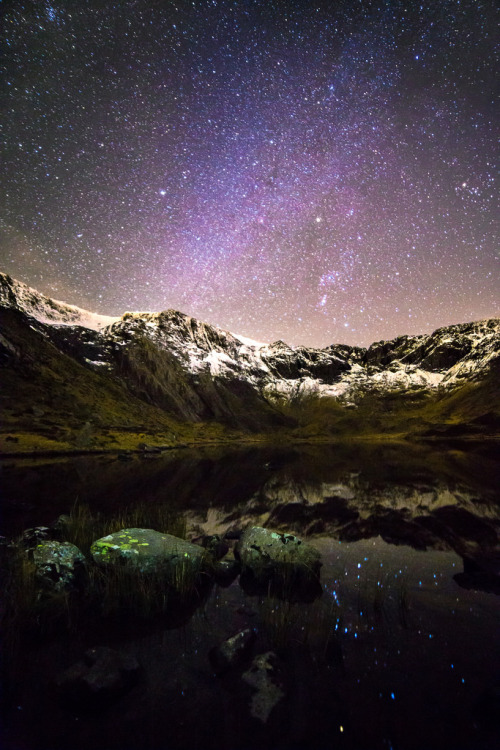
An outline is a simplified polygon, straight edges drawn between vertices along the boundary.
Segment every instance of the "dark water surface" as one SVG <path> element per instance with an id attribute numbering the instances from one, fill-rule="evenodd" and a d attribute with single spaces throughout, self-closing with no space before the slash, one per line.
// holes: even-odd
<path id="1" fill-rule="evenodd" d="M 312 603 L 292 602 L 244 592 L 237 579 L 227 588 L 215 585 L 191 608 L 151 622 L 127 616 L 107 619 L 98 615 L 61 632 L 20 637 L 12 667 L 6 670 L 3 708 L 4 746 L 12 750 L 118 750 L 276 748 L 318 748 L 496 750 L 500 745 L 499 553 L 500 461 L 496 444 L 449 448 L 404 446 L 304 446 L 300 448 L 184 451 L 123 461 L 105 456 L 46 462 L 4 461 L 2 467 L 3 535 L 14 536 L 30 525 L 49 524 L 77 502 L 108 515 L 138 503 L 167 503 L 186 518 L 188 538 L 215 533 L 233 536 L 250 523 L 299 534 L 322 553 L 321 596 Z M 79 659 L 87 648 L 104 644 L 136 657 L 141 666 L 141 681 L 127 694 L 101 709 L 66 708 L 53 688 L 56 675 Z M 247 626 L 258 633 L 252 656 L 273 651 L 279 698 L 266 718 L 255 702 L 255 692 L 242 678 L 248 663 L 218 678 L 207 656 L 211 648 Z"/>

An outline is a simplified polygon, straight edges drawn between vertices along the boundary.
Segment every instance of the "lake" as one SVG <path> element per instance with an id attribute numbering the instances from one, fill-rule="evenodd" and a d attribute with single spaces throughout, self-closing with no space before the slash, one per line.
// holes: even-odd
<path id="1" fill-rule="evenodd" d="M 3 717 L 3 747 L 12 750 L 112 750 L 300 748 L 497 750 L 500 742 L 499 555 L 500 460 L 496 443 L 483 444 L 429 445 L 318 445 L 189 449 L 148 456 L 85 456 L 53 460 L 4 459 L 1 465 L 3 504 L 2 533 L 11 539 L 30 526 L 49 525 L 78 506 L 105 519 L 125 509 L 167 507 L 183 525 L 187 538 L 197 541 L 216 533 L 233 545 L 241 530 L 251 524 L 297 535 L 321 552 L 321 594 L 311 601 L 243 587 L 237 577 L 229 585 L 209 584 L 190 603 L 176 603 L 160 617 L 142 618 L 135 613 L 69 610 L 63 625 L 32 624 L 5 638 Z M 55 688 L 56 678 L 95 646 L 107 646 L 134 657 L 141 667 L 137 684 L 112 701 L 94 706 L 67 704 Z M 242 663 L 218 675 L 209 657 L 212 649 L 243 629 L 254 630 L 255 641 Z"/>

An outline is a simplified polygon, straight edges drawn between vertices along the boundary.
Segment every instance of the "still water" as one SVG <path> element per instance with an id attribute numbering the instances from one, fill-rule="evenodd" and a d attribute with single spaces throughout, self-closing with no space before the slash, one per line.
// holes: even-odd
<path id="1" fill-rule="evenodd" d="M 31 634 L 20 637 L 13 668 L 6 670 L 3 712 L 4 747 L 14 750 L 112 750 L 300 748 L 496 750 L 500 745 L 499 552 L 498 546 L 500 462 L 494 445 L 471 445 L 449 448 L 402 446 L 303 446 L 299 448 L 180 451 L 126 460 L 106 456 L 47 462 L 3 461 L 3 534 L 12 538 L 31 525 L 47 525 L 79 503 L 110 516 L 127 505 L 166 503 L 185 518 L 188 539 L 215 533 L 232 539 L 249 523 L 300 535 L 321 552 L 321 595 L 312 604 L 245 592 L 237 578 L 227 587 L 214 584 L 192 607 L 155 621 L 96 616 L 54 634 Z M 91 647 L 105 645 L 134 656 L 142 668 L 139 682 L 131 691 L 103 707 L 66 706 L 54 689 L 55 678 Z M 207 656 L 212 648 L 244 628 L 252 628 L 257 635 L 249 661 L 217 677 Z M 267 709 L 256 705 L 256 686 L 245 678 L 253 657 L 271 652 L 274 687 L 267 690 Z"/>

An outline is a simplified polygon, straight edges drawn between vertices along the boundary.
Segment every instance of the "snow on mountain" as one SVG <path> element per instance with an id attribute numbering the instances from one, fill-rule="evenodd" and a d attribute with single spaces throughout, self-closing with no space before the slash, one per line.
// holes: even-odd
<path id="1" fill-rule="evenodd" d="M 91 312 L 72 305 L 49 298 L 23 283 L 13 279 L 6 274 L 0 272 L 0 305 L 17 309 L 33 317 L 40 322 L 55 325 L 76 325 L 98 331 L 118 319 L 116 318 Z"/>
<path id="2" fill-rule="evenodd" d="M 454 325 L 439 329 L 428 335 L 402 336 L 392 340 L 376 342 L 367 349 L 342 345 L 332 345 L 323 349 L 292 347 L 281 341 L 266 344 L 220 329 L 172 309 L 161 312 L 127 313 L 118 318 L 97 315 L 65 303 L 54 301 L 4 274 L 0 274 L 0 305 L 17 309 L 54 328 L 64 326 L 68 330 L 51 333 L 52 340 L 65 351 L 92 367 L 108 369 L 120 375 L 132 367 L 135 377 L 145 378 L 144 367 L 149 371 L 147 389 L 151 387 L 173 399 L 179 408 L 190 397 L 192 411 L 216 399 L 219 410 L 224 410 L 228 395 L 205 393 L 208 382 L 224 383 L 233 390 L 239 382 L 269 404 L 314 395 L 339 399 L 348 405 L 362 392 L 371 390 L 382 393 L 450 388 L 481 377 L 500 361 L 500 320 L 496 319 Z"/>
<path id="3" fill-rule="evenodd" d="M 259 342 L 250 338 L 234 333 L 233 336 L 238 340 L 245 346 L 250 348 L 259 349 L 267 345 L 263 342 Z"/>

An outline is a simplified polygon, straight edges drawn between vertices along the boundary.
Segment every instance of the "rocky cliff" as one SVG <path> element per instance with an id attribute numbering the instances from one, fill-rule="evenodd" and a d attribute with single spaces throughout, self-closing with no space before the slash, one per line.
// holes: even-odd
<path id="1" fill-rule="evenodd" d="M 182 423 L 217 422 L 236 429 L 257 432 L 291 429 L 306 437 L 352 432 L 497 434 L 499 413 L 498 382 L 500 375 L 500 320 L 492 319 L 440 328 L 430 335 L 406 336 L 373 344 L 367 349 L 336 344 L 322 349 L 292 347 L 281 341 L 270 344 L 258 343 L 209 325 L 175 310 L 152 313 L 126 313 L 119 318 L 107 318 L 53 300 L 0 273 L 0 313 L 2 317 L 0 360 L 11 384 L 3 398 L 26 405 L 24 395 L 29 388 L 23 382 L 29 381 L 48 413 L 54 408 L 46 403 L 57 399 L 58 380 L 62 389 L 75 380 L 76 369 L 82 381 L 99 382 L 94 388 L 117 391 L 111 399 L 147 405 L 151 413 L 167 415 Z M 103 419 L 95 398 L 87 410 L 92 423 Z M 43 357 L 51 359 L 52 375 L 42 368 Z M 140 426 L 138 415 L 130 417 L 130 422 Z M 75 401 L 85 401 L 84 392 Z"/>

